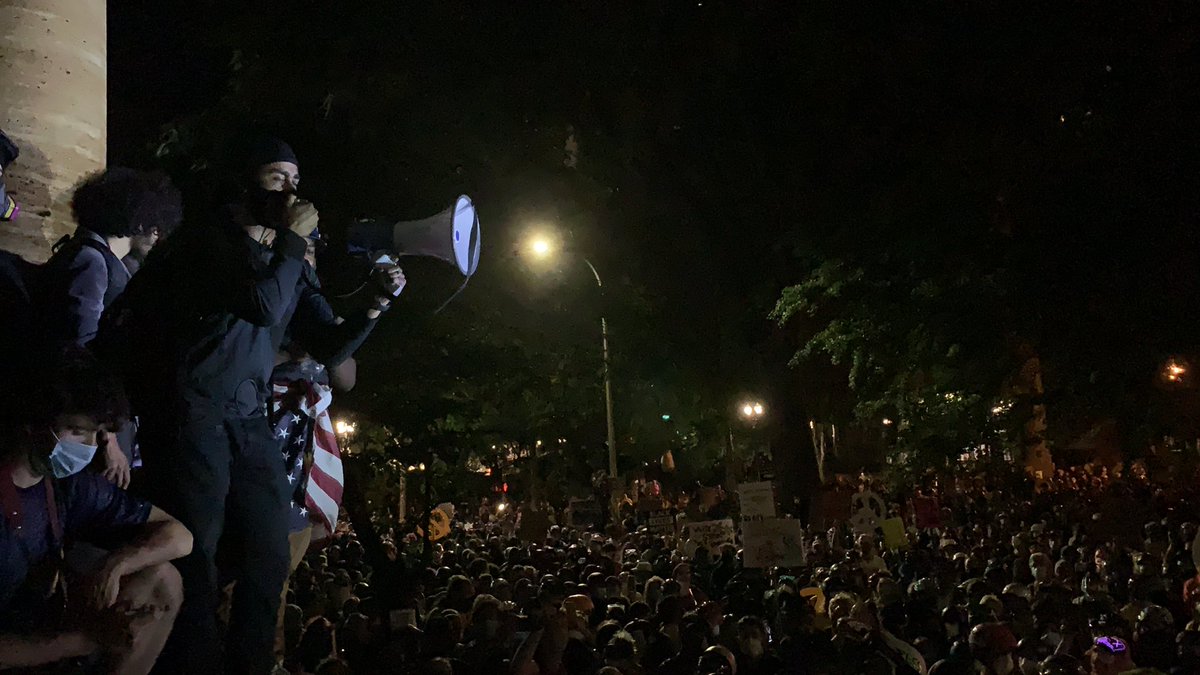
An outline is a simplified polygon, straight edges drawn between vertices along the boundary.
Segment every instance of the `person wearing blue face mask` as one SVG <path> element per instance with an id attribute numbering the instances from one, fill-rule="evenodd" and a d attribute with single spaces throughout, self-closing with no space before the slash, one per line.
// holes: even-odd
<path id="1" fill-rule="evenodd" d="M 112 485 L 99 474 L 83 471 L 95 453 L 99 427 L 121 412 L 123 395 L 89 358 L 71 356 L 38 380 L 33 392 L 22 392 L 21 403 L 4 403 L 3 409 L 21 411 L 19 420 L 7 415 L 0 423 L 0 583 L 0 670 L 84 662 L 109 672 L 148 673 L 166 640 L 182 600 L 182 581 L 170 562 L 191 551 L 192 535 L 174 517 Z M 92 570 L 72 569 L 67 551 L 82 542 L 104 547 L 107 551 Z"/>
<path id="2" fill-rule="evenodd" d="M 56 433 L 54 433 L 56 444 L 49 457 L 51 469 L 55 478 L 64 478 L 80 472 L 90 464 L 97 450 L 97 445 L 83 442 L 75 439 L 68 435 L 61 437 Z"/>

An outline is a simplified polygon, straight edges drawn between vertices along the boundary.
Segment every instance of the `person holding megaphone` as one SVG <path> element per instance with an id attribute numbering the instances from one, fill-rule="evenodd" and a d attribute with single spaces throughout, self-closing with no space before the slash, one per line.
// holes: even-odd
<path id="1" fill-rule="evenodd" d="M 195 535 L 193 553 L 176 563 L 183 579 L 185 598 L 175 628 L 158 664 L 164 673 L 242 672 L 263 674 L 272 668 L 276 615 L 289 567 L 288 510 L 291 491 L 283 471 L 279 443 L 269 421 L 270 379 L 278 348 L 298 306 L 306 277 L 306 240 L 320 224 L 317 208 L 297 195 L 299 163 L 288 144 L 267 138 L 249 152 L 241 197 L 207 222 L 186 224 L 151 252 L 139 273 L 134 276 L 101 336 L 123 363 L 133 408 L 141 423 L 139 437 L 144 467 L 134 486 L 157 499 Z M 216 621 L 219 584 L 216 563 L 218 543 L 224 536 L 237 544 L 226 548 L 237 576 L 223 656 Z M 376 300 L 370 311 L 319 343 L 322 348 L 343 350 L 361 342 L 387 304 Z"/>

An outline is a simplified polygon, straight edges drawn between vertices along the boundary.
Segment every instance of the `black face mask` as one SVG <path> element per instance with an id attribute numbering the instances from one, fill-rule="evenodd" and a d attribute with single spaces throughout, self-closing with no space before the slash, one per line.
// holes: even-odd
<path id="1" fill-rule="evenodd" d="M 287 201 L 293 194 L 289 192 L 266 190 L 259 187 L 253 187 L 248 190 L 245 197 L 245 204 L 247 211 L 257 224 L 270 229 L 286 229 Z"/>
<path id="2" fill-rule="evenodd" d="M 7 195 L 4 181 L 0 177 L 0 221 L 10 221 L 15 219 L 20 212 L 20 208 L 12 198 Z"/>

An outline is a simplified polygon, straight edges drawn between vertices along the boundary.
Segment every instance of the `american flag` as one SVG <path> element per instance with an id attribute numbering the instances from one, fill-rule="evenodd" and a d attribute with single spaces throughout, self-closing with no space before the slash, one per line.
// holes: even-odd
<path id="1" fill-rule="evenodd" d="M 343 490 L 344 477 L 341 458 L 328 409 L 333 400 L 330 387 L 305 380 L 288 381 L 275 381 L 273 404 L 276 437 L 280 440 L 285 473 L 289 482 L 294 488 L 291 505 L 291 523 L 305 523 L 311 511 L 320 517 L 329 532 L 335 531 Z M 305 471 L 305 453 L 311 447 L 313 458 L 311 467 Z"/>

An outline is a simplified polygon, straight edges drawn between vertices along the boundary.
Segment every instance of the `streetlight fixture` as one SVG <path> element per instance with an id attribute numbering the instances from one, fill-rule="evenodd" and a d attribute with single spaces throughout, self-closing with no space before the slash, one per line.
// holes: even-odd
<path id="1" fill-rule="evenodd" d="M 338 419 L 335 423 L 335 433 L 339 436 L 344 438 L 353 435 L 356 430 L 356 424 L 343 419 Z"/>
<path id="2" fill-rule="evenodd" d="M 741 404 L 740 412 L 742 417 L 752 422 L 756 422 L 765 415 L 765 407 L 760 401 L 748 401 Z"/>
<path id="3" fill-rule="evenodd" d="M 762 401 L 750 399 L 744 401 L 737 406 L 738 415 L 753 428 L 757 428 L 758 422 L 765 416 L 766 408 Z M 741 481 L 741 471 L 737 461 L 734 456 L 736 452 L 736 446 L 734 440 L 733 425 L 731 422 L 728 431 L 729 448 L 726 457 L 728 475 L 734 476 L 735 481 Z"/>
<path id="4" fill-rule="evenodd" d="M 535 256 L 539 258 L 545 258 L 549 256 L 553 250 L 553 245 L 549 239 L 542 236 L 537 236 L 530 243 L 530 249 Z"/>
<path id="5" fill-rule="evenodd" d="M 610 507 L 615 511 L 617 500 L 614 492 L 617 475 L 617 449 L 613 409 L 609 343 L 606 316 L 600 316 L 601 329 L 604 388 L 607 432 L 608 458 L 608 471 L 612 486 L 610 486 Z M 528 243 L 529 251 L 538 259 L 547 259 L 556 251 L 553 239 L 545 234 L 539 234 L 532 237 Z M 603 291 L 603 282 L 596 268 L 590 260 L 583 258 L 584 263 L 591 273 L 598 287 Z"/>

